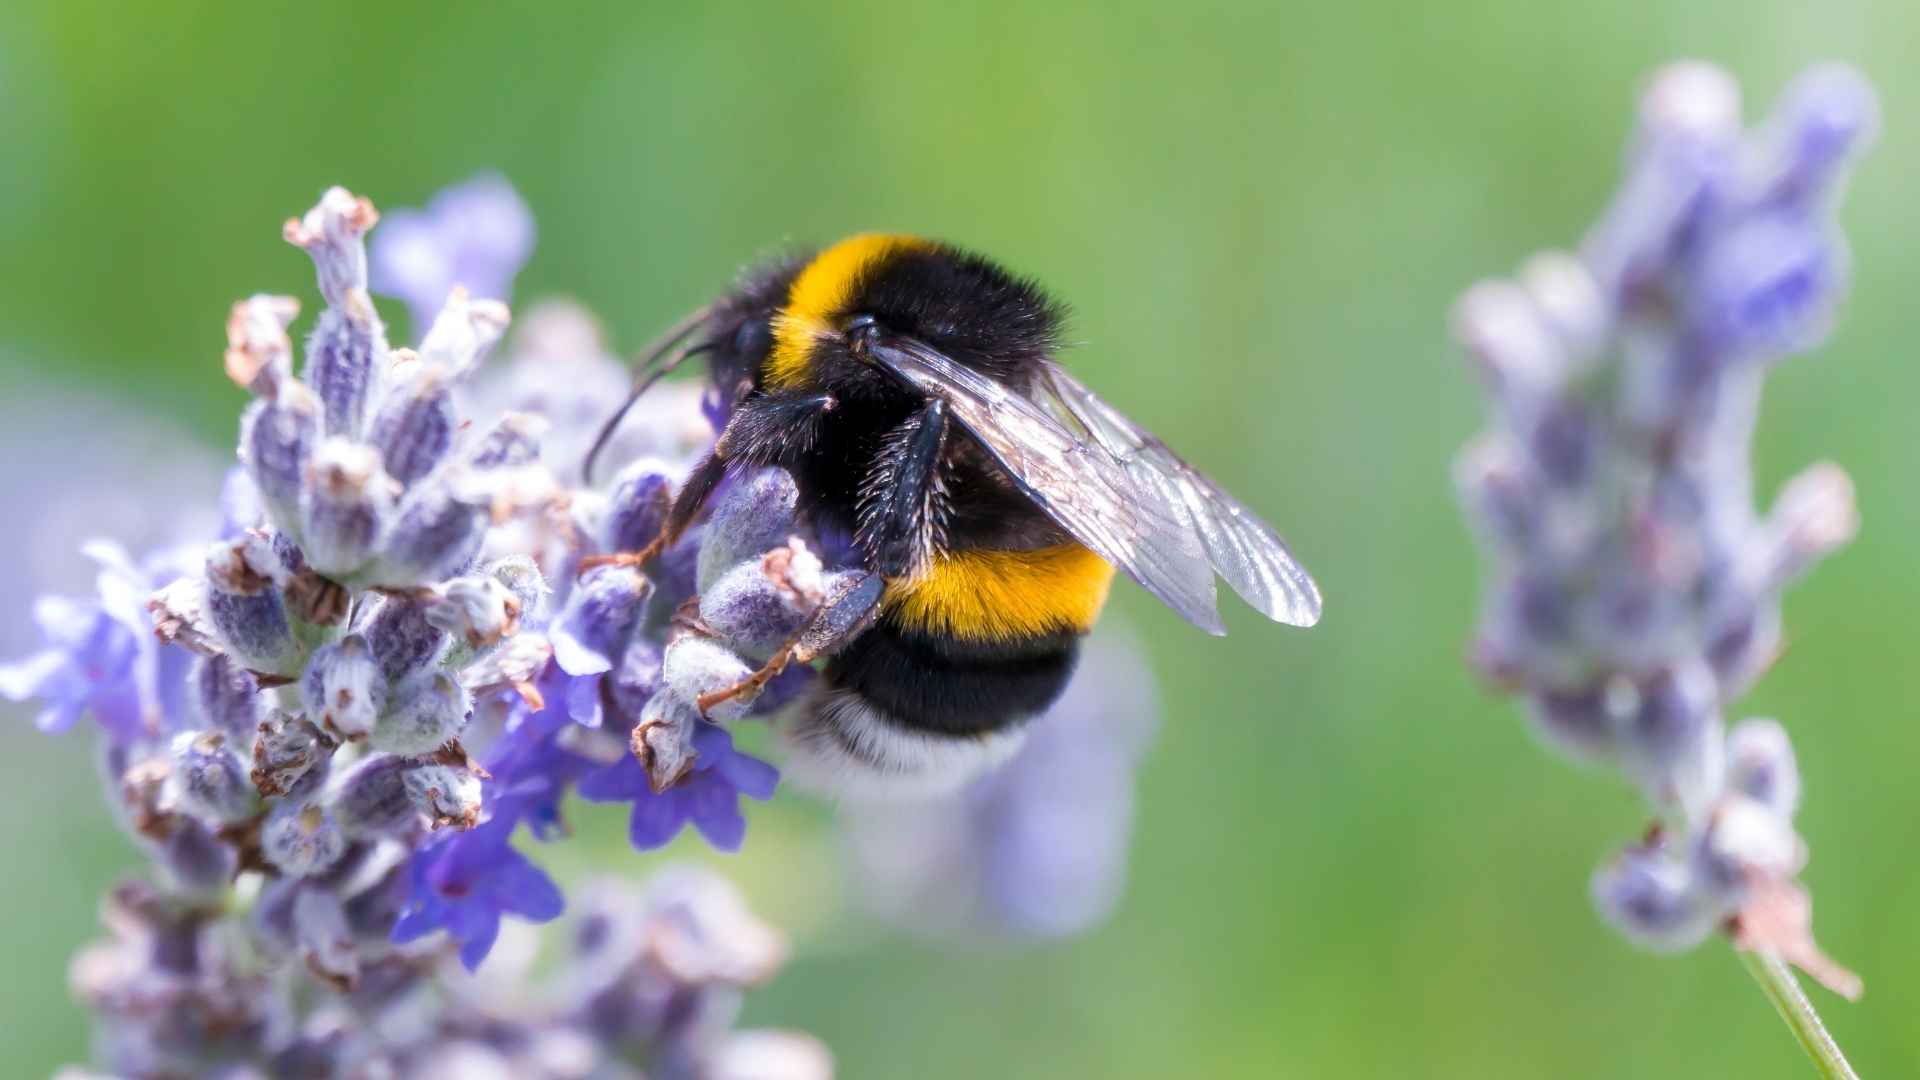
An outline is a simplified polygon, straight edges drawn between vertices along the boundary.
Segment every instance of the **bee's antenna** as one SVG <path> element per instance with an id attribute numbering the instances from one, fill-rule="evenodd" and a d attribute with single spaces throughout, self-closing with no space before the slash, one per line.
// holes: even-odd
<path id="1" fill-rule="evenodd" d="M 636 378 L 631 394 L 599 431 L 581 466 L 582 483 L 590 485 L 595 462 L 630 409 L 651 386 L 690 357 L 711 350 L 712 343 L 680 345 L 684 339 L 698 329 L 711 316 L 712 306 L 708 305 L 697 309 L 675 323 L 642 350 L 635 364 Z"/>

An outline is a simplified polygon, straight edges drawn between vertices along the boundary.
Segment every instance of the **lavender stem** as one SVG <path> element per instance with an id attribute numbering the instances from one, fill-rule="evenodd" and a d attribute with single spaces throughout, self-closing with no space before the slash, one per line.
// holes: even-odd
<path id="1" fill-rule="evenodd" d="M 1859 1080 L 1857 1074 L 1826 1027 L 1786 961 L 1775 951 L 1740 949 L 1739 953 L 1745 966 L 1816 1066 L 1822 1076 L 1832 1080 Z"/>

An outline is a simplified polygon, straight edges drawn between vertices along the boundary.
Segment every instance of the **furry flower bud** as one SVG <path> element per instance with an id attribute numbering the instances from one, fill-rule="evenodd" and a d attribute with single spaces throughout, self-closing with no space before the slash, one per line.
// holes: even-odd
<path id="1" fill-rule="evenodd" d="M 639 551 L 658 536 L 674 496 L 674 470 L 667 463 L 654 459 L 641 459 L 628 466 L 615 478 L 608 503 L 603 533 L 608 551 Z"/>
<path id="2" fill-rule="evenodd" d="M 610 670 L 639 619 L 653 584 L 635 568 L 613 565 L 595 567 L 579 580 L 551 632 L 555 655 L 562 668 L 572 674 L 594 674 Z"/>
<path id="3" fill-rule="evenodd" d="M 476 576 L 455 579 L 438 588 L 426 601 L 426 615 L 432 625 L 463 641 L 472 649 L 482 649 L 496 644 L 517 630 L 523 609 L 522 599 L 494 576 Z"/>
<path id="4" fill-rule="evenodd" d="M 337 437 L 326 440 L 316 451 L 310 465 L 311 481 L 303 493 L 303 551 L 307 563 L 321 574 L 339 578 L 358 570 L 376 552 L 394 515 L 394 484 L 382 468 L 379 454 L 374 449 Z"/>
<path id="5" fill-rule="evenodd" d="M 345 740 L 361 737 L 371 732 L 378 716 L 385 706 L 388 692 L 387 680 L 366 638 L 356 634 L 315 650 L 300 683 L 308 716 L 325 730 Z"/>
<path id="6" fill-rule="evenodd" d="M 666 647 L 662 671 L 662 684 L 665 692 L 686 703 L 697 702 L 701 695 L 735 686 L 753 674 L 753 669 L 738 655 L 717 641 L 698 635 L 687 635 L 674 640 Z M 743 694 L 714 707 L 708 718 L 720 721 L 735 719 L 744 714 L 752 703 L 753 695 Z"/>
<path id="7" fill-rule="evenodd" d="M 224 653 L 200 657 L 189 677 L 191 692 L 199 715 L 208 727 L 224 732 L 231 738 L 246 740 L 252 738 L 264 713 L 264 703 L 255 677 Z"/>
<path id="8" fill-rule="evenodd" d="M 181 732 L 171 743 L 172 767 L 170 777 L 176 800 L 187 811 L 220 822 L 238 822 L 250 816 L 256 811 L 257 799 L 245 767 L 224 733 L 219 731 Z"/>
<path id="9" fill-rule="evenodd" d="M 379 219 L 378 212 L 368 198 L 355 196 L 343 187 L 335 186 L 327 189 L 316 204 L 303 217 L 289 219 L 282 228 L 285 241 L 306 250 L 315 263 L 320 291 L 330 307 L 343 307 L 352 293 L 365 290 L 367 283 L 367 261 L 363 237 Z"/>
<path id="10" fill-rule="evenodd" d="M 1728 784 L 1731 789 L 1769 808 L 1782 818 L 1790 819 L 1798 808 L 1801 792 L 1801 782 L 1792 746 L 1785 729 L 1778 721 L 1766 718 L 1753 718 L 1741 722 L 1732 729 L 1727 741 Z"/>
<path id="11" fill-rule="evenodd" d="M 701 620 L 742 654 L 756 660 L 764 660 L 794 634 L 821 603 L 827 585 L 820 560 L 798 537 L 756 559 L 749 559 L 720 575 L 699 597 Z"/>
<path id="12" fill-rule="evenodd" d="M 436 828 L 449 826 L 461 829 L 471 829 L 479 823 L 482 807 L 482 791 L 480 779 L 470 770 L 462 766 L 428 763 L 411 769 L 404 774 L 404 789 L 410 805 L 415 811 L 426 815 Z"/>
<path id="13" fill-rule="evenodd" d="M 402 834 L 417 823 L 419 815 L 411 798 L 405 776 L 414 765 L 406 758 L 385 754 L 374 754 L 356 763 L 341 776 L 329 802 L 329 809 L 349 840 Z"/>
<path id="14" fill-rule="evenodd" d="M 291 343 L 286 330 L 300 310 L 300 303 L 293 297 L 258 294 L 233 304 L 226 328 L 228 343 L 224 359 L 226 373 L 238 385 L 259 397 L 274 397 L 282 385 L 291 379 Z"/>
<path id="15" fill-rule="evenodd" d="M 489 524 L 490 495 L 444 469 L 435 478 L 409 492 L 400 505 L 396 521 L 374 575 L 380 585 L 398 588 L 411 587 L 443 579 L 465 570 L 478 555 Z"/>
<path id="16" fill-rule="evenodd" d="M 466 289 L 457 285 L 449 293 L 445 303 L 421 343 L 419 352 L 424 361 L 440 365 L 455 379 L 463 378 L 473 370 L 503 335 L 511 319 L 507 305 L 497 300 L 471 300 Z"/>
<path id="17" fill-rule="evenodd" d="M 298 657 L 281 594 L 271 577 L 265 576 L 248 556 L 244 540 L 216 544 L 209 552 L 206 567 L 208 617 L 234 656 L 254 670 L 285 674 L 285 667 Z"/>
<path id="18" fill-rule="evenodd" d="M 1679 951 L 1698 945 L 1715 927 L 1722 915 L 1719 907 L 1701 888 L 1688 864 L 1654 845 L 1629 848 L 1595 876 L 1592 886 L 1593 899 L 1604 918 L 1624 935 L 1646 947 L 1662 951 Z"/>
<path id="19" fill-rule="evenodd" d="M 426 476 L 448 454 L 458 422 L 452 400 L 449 374 L 445 366 L 413 358 L 404 352 L 397 355 L 394 383 L 370 427 L 369 440 L 379 452 L 387 473 L 403 485 L 410 485 Z"/>
<path id="20" fill-rule="evenodd" d="M 330 758 L 335 745 L 301 714 L 276 710 L 261 725 L 253 747 L 251 779 L 261 794 L 270 797 L 284 795 L 311 778 L 317 777 L 316 768 Z"/>
<path id="21" fill-rule="evenodd" d="M 471 444 L 466 460 L 472 469 L 517 468 L 537 464 L 540 457 L 540 438 L 551 426 L 545 418 L 529 413 L 506 413 L 487 433 Z"/>
<path id="22" fill-rule="evenodd" d="M 410 679 L 436 662 L 446 649 L 448 642 L 446 633 L 433 624 L 426 601 L 410 596 L 390 596 L 381 602 L 368 625 L 365 637 L 381 672 L 389 683 L 396 684 Z"/>
<path id="23" fill-rule="evenodd" d="M 399 691 L 399 701 L 378 719 L 368 743 L 376 750 L 405 755 L 427 754 L 453 740 L 465 726 L 471 707 L 469 695 L 459 682 L 447 674 L 436 672 Z"/>
<path id="24" fill-rule="evenodd" d="M 347 852 L 348 840 L 336 820 L 317 803 L 301 803 L 290 800 L 279 804 L 269 815 L 261 830 L 261 853 L 268 862 L 283 873 L 292 877 L 312 876 L 329 870 Z"/>
<path id="25" fill-rule="evenodd" d="M 258 400 L 244 412 L 238 449 L 240 461 L 254 483 L 263 506 L 275 524 L 283 528 L 296 528 L 300 520 L 300 508 L 308 461 L 321 438 L 321 405 L 301 383 L 290 380 L 282 384 L 273 398 Z"/>
<path id="26" fill-rule="evenodd" d="M 784 544 L 792 532 L 798 495 L 793 478 L 784 470 L 770 467 L 736 479 L 717 501 L 698 558 L 698 591 L 703 592 L 723 573 L 740 562 Z"/>

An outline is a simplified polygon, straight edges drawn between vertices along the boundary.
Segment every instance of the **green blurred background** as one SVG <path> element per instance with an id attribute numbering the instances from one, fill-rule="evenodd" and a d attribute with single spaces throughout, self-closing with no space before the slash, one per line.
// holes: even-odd
<path id="1" fill-rule="evenodd" d="M 759 810 L 748 851 L 728 864 L 798 942 L 790 969 L 749 1001 L 749 1022 L 807 1028 L 835 1048 L 845 1077 L 1805 1076 L 1806 1063 L 1725 947 L 1665 959 L 1636 952 L 1598 923 L 1585 898 L 1588 873 L 1646 820 L 1623 782 L 1549 758 L 1459 662 L 1477 603 L 1477 565 L 1450 498 L 1449 457 L 1481 421 L 1474 388 L 1444 329 L 1455 293 L 1542 246 L 1572 244 L 1608 195 L 1640 79 L 1662 61 L 1695 54 L 1730 66 L 1758 113 L 1793 71 L 1822 58 L 1857 62 L 1882 90 L 1888 125 L 1849 199 L 1858 283 L 1835 341 L 1773 379 L 1758 450 L 1767 489 L 1810 459 L 1835 458 L 1859 481 L 1864 535 L 1792 595 L 1789 654 L 1741 710 L 1782 716 L 1803 756 L 1820 936 L 1869 986 L 1859 1005 L 1818 998 L 1866 1076 L 1920 1073 L 1920 862 L 1916 856 L 1916 529 L 1912 261 L 1920 230 L 1906 184 L 1918 164 L 1920 6 L 1857 0 L 1604 4 L 1487 0 L 1442 4 L 805 5 L 109 3 L 15 0 L 0 11 L 0 396 L 41 420 L 7 447 L 10 530 L 37 529 L 29 481 L 105 440 L 104 396 L 224 455 L 243 396 L 218 373 L 226 305 L 255 290 L 312 295 L 310 267 L 277 228 L 334 181 L 399 207 L 486 167 L 502 169 L 533 204 L 542 236 L 517 298 L 571 292 L 598 311 L 626 347 L 712 294 L 743 261 L 778 244 L 888 227 L 960 239 L 1039 276 L 1075 303 L 1079 370 L 1281 524 L 1327 589 L 1327 621 L 1311 634 L 1271 627 L 1237 608 L 1224 642 L 1195 634 L 1130 587 L 1115 605 L 1150 641 L 1170 714 L 1143 776 L 1132 885 L 1115 920 L 1085 940 L 1028 949 L 944 949 L 891 936 L 845 910 L 821 809 L 791 796 Z M 83 736 L 40 738 L 14 709 L 1 733 L 0 1073 L 30 1077 L 85 1056 L 85 1019 L 64 991 L 66 956 L 94 931 L 94 897 L 136 859 L 101 807 Z M 561 872 L 645 870 L 608 818 L 586 814 L 583 840 L 540 852 Z M 153 461 L 108 463 L 138 479 Z"/>

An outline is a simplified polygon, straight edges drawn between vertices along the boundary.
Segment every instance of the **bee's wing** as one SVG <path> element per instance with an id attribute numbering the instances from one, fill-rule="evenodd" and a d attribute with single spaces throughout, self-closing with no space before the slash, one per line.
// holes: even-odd
<path id="1" fill-rule="evenodd" d="M 1160 479 L 1154 490 L 1174 491 L 1204 545 L 1207 561 L 1246 602 L 1273 620 L 1296 626 L 1313 626 L 1321 615 L 1322 599 L 1317 585 L 1271 526 L 1168 448 L 1160 439 L 1132 422 L 1056 364 L 1047 362 L 1036 384 L 1034 396 L 1073 418 L 1111 457 Z"/>
<path id="2" fill-rule="evenodd" d="M 1242 595 L 1273 619 L 1306 626 L 1319 618 L 1319 592 L 1272 530 L 1167 449 L 1051 363 L 1035 383 L 1031 397 L 912 341 L 875 349 L 875 358 L 919 391 L 946 400 L 959 424 L 990 452 L 1037 505 L 1078 540 L 1122 570 L 1190 622 L 1212 633 L 1225 632 L 1216 610 L 1213 571 L 1218 569 Z"/>

